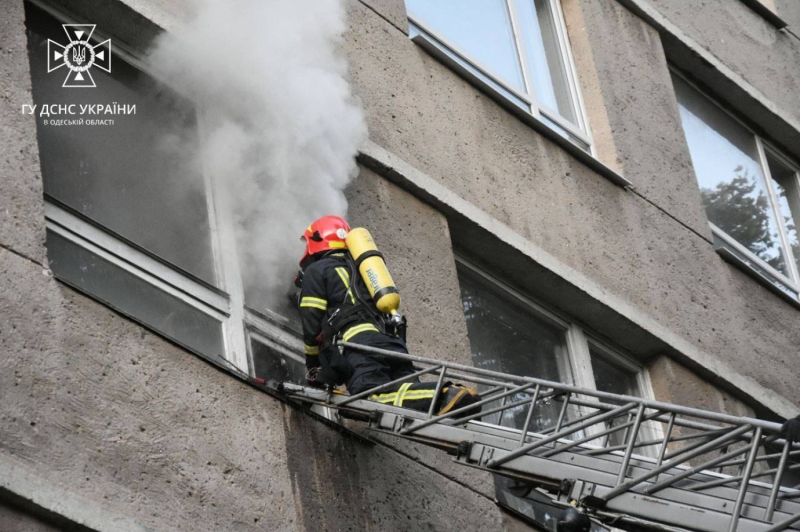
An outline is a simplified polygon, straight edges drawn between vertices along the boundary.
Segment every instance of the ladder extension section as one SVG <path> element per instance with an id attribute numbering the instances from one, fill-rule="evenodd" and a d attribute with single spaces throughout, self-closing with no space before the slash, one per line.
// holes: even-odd
<path id="1" fill-rule="evenodd" d="M 310 405 L 311 410 L 335 421 L 341 416 L 368 422 L 372 428 L 444 449 L 455 455 L 457 462 L 511 478 L 551 498 L 554 505 L 576 504 L 597 521 L 655 530 L 718 532 L 775 532 L 800 529 L 800 489 L 780 486 L 800 465 L 800 444 L 791 445 L 779 436 L 781 425 L 757 419 L 732 416 L 504 373 L 342 342 L 343 346 L 385 356 L 411 360 L 420 370 L 416 373 L 436 380 L 438 392 L 450 380 L 481 388 L 480 413 L 474 413 L 476 404 L 438 416 L 433 410 L 419 412 L 367 400 L 369 396 L 409 379 L 401 379 L 352 396 L 289 383 L 269 383 L 289 399 Z"/>

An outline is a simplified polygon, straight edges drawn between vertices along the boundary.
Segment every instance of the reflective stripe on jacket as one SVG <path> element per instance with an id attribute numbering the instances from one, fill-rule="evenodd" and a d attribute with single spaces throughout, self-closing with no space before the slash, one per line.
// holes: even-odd
<path id="1" fill-rule="evenodd" d="M 320 365 L 318 361 L 320 337 L 324 323 L 336 310 L 352 307 L 358 303 L 354 288 L 365 302 L 374 309 L 374 304 L 360 276 L 356 275 L 357 286 L 353 287 L 349 265 L 344 253 L 333 253 L 316 261 L 305 268 L 299 306 L 302 322 L 307 367 L 312 367 Z M 374 323 L 361 320 L 348 325 L 343 332 L 343 340 L 352 341 L 357 335 L 367 332 L 376 333 L 380 332 Z"/>

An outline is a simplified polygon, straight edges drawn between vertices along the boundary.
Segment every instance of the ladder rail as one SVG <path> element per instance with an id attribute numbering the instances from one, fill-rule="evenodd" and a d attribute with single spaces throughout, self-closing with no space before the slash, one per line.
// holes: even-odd
<path id="1" fill-rule="evenodd" d="M 675 413 L 681 415 L 736 425 L 750 425 L 771 432 L 777 433 L 782 428 L 780 424 L 754 418 L 740 417 L 697 409 L 689 407 L 595 390 L 589 390 L 566 384 L 531 377 L 514 375 L 443 361 L 366 346 L 350 342 L 340 342 L 340 345 L 371 353 L 403 359 L 430 365 L 440 365 L 470 374 L 502 379 L 507 381 L 537 384 L 564 392 L 590 396 L 600 399 L 626 403 L 632 401 L 643 404 L 646 408 L 660 410 L 666 413 Z M 590 402 L 584 406 L 593 406 Z"/>
<path id="2" fill-rule="evenodd" d="M 765 515 L 765 521 L 771 521 L 773 517 L 776 503 L 778 499 L 780 489 L 780 485 L 783 475 L 790 453 L 791 446 L 787 440 L 784 444 L 780 460 L 774 481 L 773 489 L 771 491 L 770 497 Z"/>
<path id="3" fill-rule="evenodd" d="M 704 524 L 696 524 L 696 530 L 780 532 L 800 522 L 800 505 L 795 501 L 800 491 L 779 485 L 786 473 L 800 468 L 792 459 L 800 455 L 800 446 L 781 439 L 781 424 L 758 419 L 728 415 L 641 398 L 579 388 L 572 385 L 474 367 L 340 341 L 341 346 L 413 362 L 424 367 L 412 375 L 351 396 L 329 394 L 322 402 L 319 395 L 304 398 L 334 408 L 370 411 L 359 418 L 398 435 L 452 450 L 466 443 L 477 446 L 456 461 L 515 478 L 530 478 L 551 490 L 560 483 L 557 476 L 568 470 L 578 475 L 579 492 L 577 487 L 568 494 L 596 514 L 609 513 L 667 527 L 686 522 L 672 512 L 650 505 L 655 517 L 641 514 L 634 502 L 650 496 L 664 501 L 668 508 L 699 504 L 698 511 L 711 512 Z M 416 377 L 433 374 L 436 378 L 436 396 L 446 385 L 446 378 L 490 387 L 478 402 L 437 416 L 433 402 L 425 413 L 399 414 L 397 407 L 366 401 L 369 396 Z M 437 440 L 452 429 L 467 435 L 467 441 Z M 581 462 L 606 471 L 602 476 L 574 467 Z M 564 464 L 565 459 L 574 460 L 571 468 L 545 467 L 548 460 Z M 723 467 L 741 467 L 737 475 L 722 475 Z M 498 413 L 502 415 L 497 423 L 480 421 Z M 651 427 L 659 423 L 667 428 L 663 434 Z M 635 453 L 652 449 L 652 458 Z M 297 397 L 303 398 L 302 387 L 294 387 Z M 500 439 L 489 437 L 494 430 Z M 769 451 L 779 446 L 780 452 Z"/>
<path id="4" fill-rule="evenodd" d="M 727 431 L 728 429 L 718 431 L 676 436 L 666 441 L 672 443 L 694 439 L 702 438 L 706 441 L 710 440 L 710 435 L 719 435 Z M 595 450 L 586 452 L 587 455 L 603 454 L 614 451 L 620 451 L 626 448 L 626 444 L 622 444 L 614 446 L 608 446 Z M 639 442 L 634 445 L 635 448 L 642 447 L 646 447 L 663 444 L 665 439 L 654 439 Z M 645 420 L 648 421 L 653 420 L 657 420 L 661 414 L 657 412 L 648 415 Z M 622 425 L 618 425 L 619 429 L 627 428 L 634 424 L 632 420 Z M 675 451 L 664 455 L 663 459 L 668 460 L 679 452 Z M 688 446 L 679 448 L 683 450 L 688 450 Z M 696 446 L 705 442 L 700 442 L 691 445 Z"/>
<path id="5" fill-rule="evenodd" d="M 475 441 L 478 448 L 482 446 L 477 442 L 489 443 L 510 450 L 516 448 L 519 444 L 519 431 L 510 428 L 484 423 L 470 423 L 464 428 L 456 425 L 440 424 L 430 425 L 419 432 L 420 442 L 441 441 L 445 443 L 449 442 L 450 448 L 455 450 L 459 443 L 467 439 Z M 425 414 L 367 401 L 361 401 L 356 404 L 351 403 L 348 407 L 362 408 L 375 413 L 381 413 L 378 423 L 380 428 L 396 433 L 409 423 L 422 423 L 425 419 Z M 763 513 L 768 493 L 761 496 L 761 504 L 748 493 L 748 499 L 745 505 L 745 512 L 747 519 L 743 518 L 739 529 L 743 532 L 755 531 L 762 532 L 765 528 L 753 528 L 752 511 Z M 535 458 L 545 462 L 551 461 L 538 456 L 532 457 L 525 455 L 500 468 L 490 469 L 490 471 L 518 478 L 520 471 L 531 470 L 523 463 L 517 461 L 521 459 Z M 601 469 L 606 471 L 606 475 L 609 479 L 607 485 L 613 486 L 618 472 L 621 459 L 620 454 L 613 454 L 603 458 L 606 465 Z M 607 511 L 612 515 L 615 511 L 619 515 L 620 508 L 631 510 L 631 498 L 628 502 L 622 501 L 617 505 L 616 499 L 611 500 Z M 563 474 L 564 468 L 568 465 L 574 467 L 577 462 L 572 462 L 572 458 L 564 455 L 559 464 L 552 469 L 551 474 Z M 327 403 L 321 392 L 314 392 L 318 395 L 317 402 L 322 405 L 335 407 L 337 400 L 342 401 L 346 396 L 334 396 L 332 403 Z M 731 516 L 729 510 L 727 520 L 723 525 L 717 520 L 715 525 L 710 528 L 697 528 L 697 530 L 708 530 L 717 531 L 728 527 Z M 636 456 L 635 474 L 641 473 L 649 469 L 642 469 L 644 458 Z M 670 508 L 669 498 L 674 496 L 674 488 L 668 488 L 663 492 L 667 499 L 666 508 Z M 787 509 L 782 507 L 782 511 L 775 514 L 777 519 L 786 519 L 792 515 L 786 513 Z M 446 439 L 442 430 L 457 430 L 456 434 Z M 682 499 L 672 499 L 680 502 L 676 507 L 685 509 L 686 500 Z M 494 433 L 505 434 L 504 441 L 490 435 Z M 483 462 L 476 464 L 485 470 L 487 465 Z M 709 476 L 720 476 L 712 472 L 702 472 Z M 535 438 L 544 436 L 534 433 L 530 433 L 531 437 Z M 732 508 L 735 497 L 735 493 L 729 500 Z M 793 506 L 795 510 L 800 516 L 800 506 Z M 719 512 L 720 503 L 711 507 Z M 720 500 L 712 496 L 711 498 L 705 497 L 708 501 Z M 681 472 L 681 466 L 676 464 L 674 469 Z M 559 480 L 554 480 L 550 483 L 558 486 Z M 638 514 L 638 519 L 647 519 L 642 514 Z M 591 469 L 596 469 L 599 463 L 595 462 Z M 667 521 L 667 526 L 658 529 L 670 529 Z M 613 465 L 613 460 L 616 455 L 616 465 Z M 562 440 L 562 443 L 569 443 L 569 440 Z M 592 456 L 585 459 L 596 460 Z M 638 495 L 634 492 L 634 501 Z M 696 530 L 693 526 L 688 530 Z M 675 474 L 674 470 L 668 473 Z M 576 474 L 570 471 L 569 475 Z M 574 457 L 584 456 L 579 454 Z M 660 505 L 665 506 L 663 501 Z"/>

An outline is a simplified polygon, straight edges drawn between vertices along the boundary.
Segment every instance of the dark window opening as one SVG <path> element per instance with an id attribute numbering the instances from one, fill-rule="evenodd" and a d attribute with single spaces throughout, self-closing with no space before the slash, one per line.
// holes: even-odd
<path id="1" fill-rule="evenodd" d="M 25 3 L 33 96 L 36 112 L 37 131 L 45 195 L 54 202 L 118 235 L 209 284 L 216 285 L 217 281 L 211 244 L 209 215 L 204 180 L 193 155 L 197 132 L 194 111 L 191 105 L 148 75 L 132 66 L 114 51 L 114 39 L 111 44 L 111 73 L 92 67 L 88 71 L 97 87 L 63 87 L 68 71 L 67 65 L 48 73 L 48 54 L 57 54 L 56 45 L 48 52 L 48 39 L 64 46 L 68 39 L 61 22 L 36 6 Z M 136 114 L 80 114 L 82 106 L 106 107 L 114 104 L 136 107 Z M 40 116 L 40 109 L 44 106 L 72 106 L 74 113 Z M 54 120 L 81 120 L 83 125 L 55 125 Z M 86 120 L 113 120 L 113 125 L 87 125 Z"/>

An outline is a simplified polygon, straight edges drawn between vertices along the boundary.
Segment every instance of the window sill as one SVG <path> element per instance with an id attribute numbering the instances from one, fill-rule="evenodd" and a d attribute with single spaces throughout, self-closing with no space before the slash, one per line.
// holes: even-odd
<path id="1" fill-rule="evenodd" d="M 519 119 L 562 148 L 575 158 L 616 185 L 625 188 L 632 188 L 632 183 L 589 153 L 553 129 L 545 122 L 534 116 L 497 90 L 493 85 L 468 68 L 450 52 L 432 38 L 420 31 L 411 31 L 411 40 L 432 56 L 454 71 L 471 84 L 489 96 Z"/>
<path id="2" fill-rule="evenodd" d="M 800 309 L 800 301 L 798 291 L 780 280 L 759 266 L 753 261 L 749 260 L 743 253 L 739 252 L 721 238 L 714 231 L 714 249 L 724 260 L 741 270 L 796 308 Z"/>

